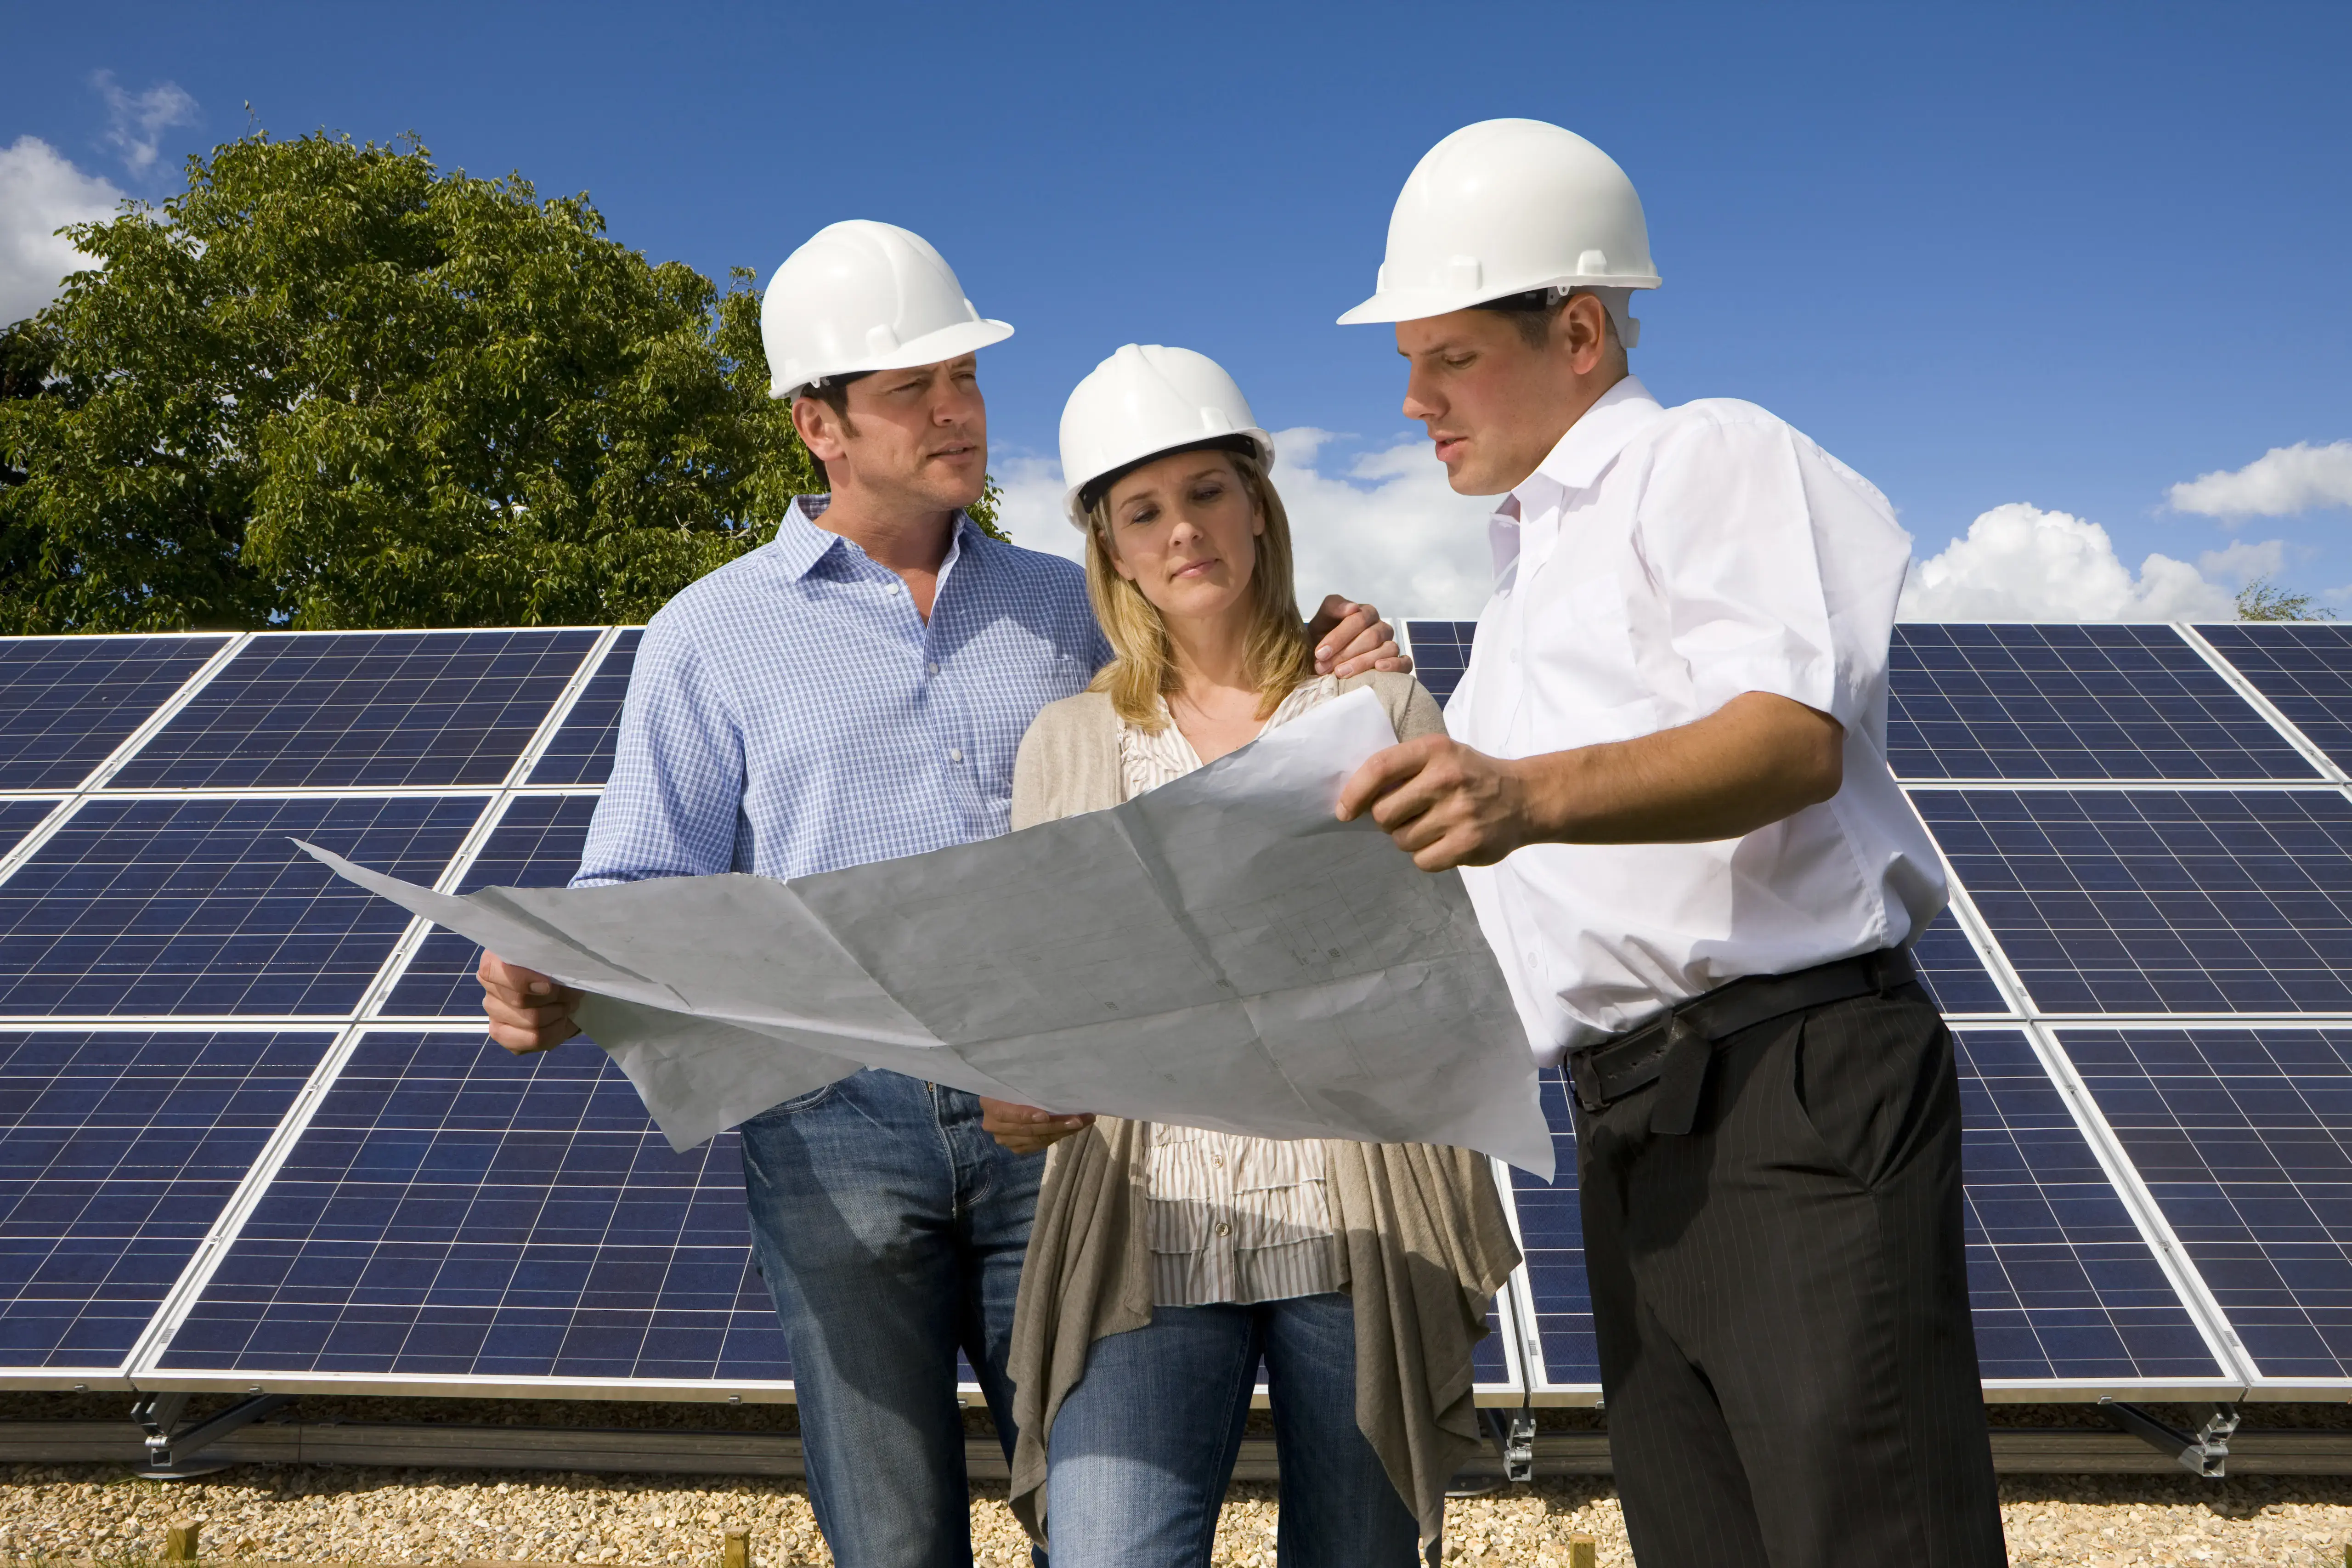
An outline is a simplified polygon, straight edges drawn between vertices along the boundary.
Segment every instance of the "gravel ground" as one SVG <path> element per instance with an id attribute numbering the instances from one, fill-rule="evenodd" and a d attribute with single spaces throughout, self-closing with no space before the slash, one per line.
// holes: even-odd
<path id="1" fill-rule="evenodd" d="M 303 1467 L 236 1468 L 208 1481 L 151 1484 L 106 1467 L 0 1467 L 0 1563 L 89 1563 L 128 1568 L 160 1555 L 166 1524 L 184 1516 L 200 1521 L 205 1556 L 324 1563 L 579 1563 L 714 1565 L 725 1528 L 750 1528 L 755 1568 L 827 1563 L 803 1489 L 798 1483 Z M 2212 1568 L 2340 1568 L 2352 1531 L 2352 1479 L 2238 1478 L 2213 1484 L 2185 1477 L 2009 1478 L 2002 1489 L 2011 1560 L 2019 1568 L 2177 1564 Z M 1601 1564 L 1631 1563 L 1613 1496 L 1606 1483 L 1559 1479 L 1454 1502 L 1449 1513 L 1448 1559 L 1465 1563 L 1565 1564 L 1571 1535 L 1595 1536 Z M 1227 1500 L 1213 1561 L 1222 1568 L 1272 1568 L 1275 1515 L 1271 1487 L 1238 1485 Z M 1024 1544 L 996 1489 L 976 1488 L 972 1513 L 977 1560 L 992 1568 L 1025 1563 Z"/>

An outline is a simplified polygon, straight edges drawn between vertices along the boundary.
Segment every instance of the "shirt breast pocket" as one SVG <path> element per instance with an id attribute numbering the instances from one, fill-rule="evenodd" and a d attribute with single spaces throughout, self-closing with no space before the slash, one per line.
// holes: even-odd
<path id="1" fill-rule="evenodd" d="M 1657 728 L 1657 706 L 1636 658 L 1623 591 L 1616 575 L 1602 574 L 1577 579 L 1547 607 L 1533 616 L 1528 637 L 1528 710 L 1539 731 L 1529 738 L 1536 751 L 1633 738 L 1652 732 Z"/>

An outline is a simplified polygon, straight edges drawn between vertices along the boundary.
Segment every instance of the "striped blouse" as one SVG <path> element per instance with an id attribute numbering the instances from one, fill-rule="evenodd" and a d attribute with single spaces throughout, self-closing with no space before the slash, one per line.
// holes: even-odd
<path id="1" fill-rule="evenodd" d="M 1326 1186 L 1325 1154 L 1319 1140 L 1276 1141 L 1154 1123 L 1148 1162 L 1148 1244 L 1153 1255 L 1155 1305 L 1178 1306 L 1266 1301 L 1334 1290 L 1340 1281 Z M 1199 756 L 1174 722 L 1162 700 L 1162 729 L 1148 733 L 1121 721 L 1118 741 L 1125 794 L 1129 799 L 1202 766 Z M 1264 727 L 1269 730 L 1336 696 L 1338 681 L 1327 676 L 1297 688 L 1276 710 Z"/>

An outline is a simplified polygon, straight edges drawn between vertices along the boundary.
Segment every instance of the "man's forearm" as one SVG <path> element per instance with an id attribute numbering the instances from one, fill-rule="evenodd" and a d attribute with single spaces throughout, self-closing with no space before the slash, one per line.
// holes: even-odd
<path id="1" fill-rule="evenodd" d="M 1518 813 L 1527 826 L 1526 842 L 1612 844 L 1712 841 L 1740 837 L 1836 795 L 1842 780 L 1843 730 L 1834 719 L 1787 699 L 1748 692 L 1704 720 L 1649 736 L 1517 760 L 1508 764 L 1523 797 Z"/>

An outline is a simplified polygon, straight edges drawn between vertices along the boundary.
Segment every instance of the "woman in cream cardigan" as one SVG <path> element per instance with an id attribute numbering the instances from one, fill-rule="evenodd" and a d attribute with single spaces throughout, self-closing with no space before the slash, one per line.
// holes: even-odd
<path id="1" fill-rule="evenodd" d="M 1440 1533 L 1446 1480 L 1477 1444 L 1470 1353 L 1493 1295 L 1518 1260 L 1486 1162 L 1464 1151 L 1424 1146 L 1266 1140 L 985 1102 L 990 1131 L 1018 1151 L 1052 1146 L 1024 1268 L 1010 1359 L 1018 1427 L 1012 1503 L 1058 1568 L 1204 1566 L 1262 1359 L 1270 1388 L 1282 1484 L 1279 1557 L 1286 1568 L 1404 1568 Z M 1370 684 L 1403 740 L 1443 727 L 1434 700 L 1407 675 L 1318 678 L 1295 612 L 1287 519 L 1266 474 L 1273 449 L 1230 377 L 1205 357 L 1182 349 L 1127 345 L 1074 391 L 1061 426 L 1069 516 L 1087 533 L 1089 593 L 1117 656 L 1085 693 L 1045 708 L 1024 738 L 1014 771 L 1013 827 L 1109 806 L 1223 756 L 1344 690 Z"/>

